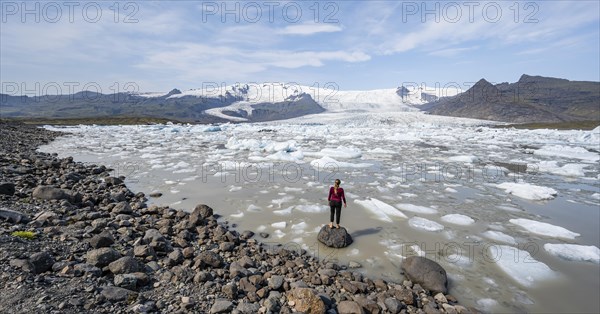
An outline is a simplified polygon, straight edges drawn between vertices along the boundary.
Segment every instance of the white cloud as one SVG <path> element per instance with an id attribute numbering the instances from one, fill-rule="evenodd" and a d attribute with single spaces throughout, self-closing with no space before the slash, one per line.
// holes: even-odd
<path id="1" fill-rule="evenodd" d="M 284 28 L 277 31 L 278 34 L 291 35 L 301 35 L 305 36 L 320 33 L 327 33 L 338 32 L 342 31 L 342 27 L 338 25 L 323 23 L 303 23 L 305 24 L 291 25 L 287 26 Z"/>
<path id="2" fill-rule="evenodd" d="M 441 49 L 429 52 L 429 55 L 433 56 L 446 57 L 453 57 L 459 55 L 468 51 L 475 50 L 479 48 L 478 46 L 475 46 L 471 47 L 452 48 L 442 49 Z"/>

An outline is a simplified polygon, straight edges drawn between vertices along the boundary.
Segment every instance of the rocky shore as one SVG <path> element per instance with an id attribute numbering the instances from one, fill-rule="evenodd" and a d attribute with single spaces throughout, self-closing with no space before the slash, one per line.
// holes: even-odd
<path id="1" fill-rule="evenodd" d="M 201 204 L 187 212 L 166 207 L 147 205 L 144 193 L 132 193 L 123 182 L 124 178 L 111 177 L 107 167 L 79 163 L 36 151 L 38 146 L 52 140 L 61 134 L 31 126 L 0 122 L 0 309 L 0 313 L 78 313 L 87 312 L 110 313 L 336 313 L 471 313 L 477 310 L 459 305 L 455 298 L 444 292 L 424 290 L 428 285 L 407 280 L 397 283 L 366 277 L 354 268 L 316 259 L 305 251 L 286 250 L 282 247 L 260 243 L 252 231 L 238 231 L 208 206 Z"/>

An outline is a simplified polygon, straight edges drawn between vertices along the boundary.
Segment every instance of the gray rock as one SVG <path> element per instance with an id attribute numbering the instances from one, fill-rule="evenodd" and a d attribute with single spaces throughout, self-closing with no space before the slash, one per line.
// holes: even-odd
<path id="1" fill-rule="evenodd" d="M 52 265 L 56 262 L 55 261 L 53 257 L 50 253 L 46 252 L 41 252 L 33 254 L 29 257 L 29 261 L 30 261 L 34 268 L 34 272 L 38 274 L 41 273 L 48 271 L 52 269 Z"/>
<path id="2" fill-rule="evenodd" d="M 102 274 L 102 270 L 99 268 L 95 266 L 85 263 L 81 263 L 74 265 L 74 271 L 78 273 L 79 271 L 80 275 L 86 274 L 85 275 L 89 274 L 94 277 L 100 277 Z"/>
<path id="3" fill-rule="evenodd" d="M 10 260 L 9 264 L 11 267 L 20 268 L 24 271 L 27 272 L 35 272 L 35 269 L 33 265 L 29 260 L 25 259 L 14 259 Z"/>
<path id="4" fill-rule="evenodd" d="M 139 245 L 134 247 L 134 256 L 139 257 L 155 256 L 156 254 L 153 248 L 148 245 Z"/>
<path id="5" fill-rule="evenodd" d="M 363 266 L 359 263 L 354 261 L 350 261 L 348 267 L 351 269 L 361 268 Z"/>
<path id="6" fill-rule="evenodd" d="M 0 218 L 1 218 L 9 222 L 16 223 L 25 223 L 29 222 L 29 217 L 26 215 L 20 212 L 11 210 L 5 208 L 1 208 L 0 211 Z"/>
<path id="7" fill-rule="evenodd" d="M 249 272 L 247 269 L 242 266 L 237 262 L 235 262 L 235 261 L 231 263 L 229 269 L 230 274 L 230 278 L 240 277 L 244 277 L 248 276 Z"/>
<path id="8" fill-rule="evenodd" d="M 328 269 L 322 268 L 318 270 L 318 274 L 321 275 L 329 277 L 335 277 L 337 275 L 337 271 L 333 269 Z"/>
<path id="9" fill-rule="evenodd" d="M 114 281 L 115 286 L 121 287 L 129 290 L 133 290 L 136 289 L 138 280 L 136 276 L 132 274 L 118 274 L 114 276 Z"/>
<path id="10" fill-rule="evenodd" d="M 123 301 L 127 300 L 131 297 L 137 297 L 137 293 L 134 291 L 129 290 L 124 288 L 112 286 L 107 286 L 102 289 L 101 293 L 108 301 L 115 302 Z"/>
<path id="11" fill-rule="evenodd" d="M 349 246 L 353 241 L 350 235 L 344 227 L 339 228 L 331 228 L 330 229 L 328 225 L 324 225 L 321 229 L 318 234 L 318 240 L 322 243 L 329 247 L 337 248 L 341 248 Z"/>
<path id="12" fill-rule="evenodd" d="M 209 265 L 215 268 L 216 268 L 220 267 L 223 263 L 222 257 L 218 254 L 214 252 L 210 251 L 205 251 L 199 254 L 199 258 L 204 264 Z"/>
<path id="13" fill-rule="evenodd" d="M 389 297 L 384 300 L 384 303 L 388 311 L 393 314 L 399 314 L 403 307 L 401 302 L 395 298 Z"/>
<path id="14" fill-rule="evenodd" d="M 40 199 L 51 200 L 67 200 L 72 203 L 76 203 L 81 200 L 81 195 L 65 189 L 61 189 L 49 186 L 39 186 L 34 189 L 32 193 L 32 197 Z"/>
<path id="15" fill-rule="evenodd" d="M 240 236 L 240 238 L 246 240 L 252 238 L 254 236 L 254 232 L 253 232 L 249 230 L 245 230 L 245 232 L 244 230 Z"/>
<path id="16" fill-rule="evenodd" d="M 12 196 L 15 192 L 15 184 L 13 183 L 7 182 L 4 182 L 0 183 L 0 194 Z"/>
<path id="17" fill-rule="evenodd" d="M 111 248 L 100 248 L 93 250 L 89 251 L 86 255 L 86 262 L 91 265 L 99 267 L 104 267 L 121 257 L 121 254 L 115 250 Z"/>
<path id="18" fill-rule="evenodd" d="M 112 177 L 107 177 L 103 180 L 109 185 L 119 185 L 123 183 L 123 182 L 120 178 Z"/>
<path id="19" fill-rule="evenodd" d="M 296 288 L 288 292 L 287 296 L 288 302 L 294 304 L 294 309 L 299 312 L 310 313 L 318 313 L 322 314 L 326 313 L 327 309 L 324 302 L 317 293 L 313 289 L 309 288 Z"/>
<path id="20" fill-rule="evenodd" d="M 268 238 L 270 236 L 269 233 L 264 232 L 260 232 L 259 235 L 263 238 Z"/>
<path id="21" fill-rule="evenodd" d="M 150 243 L 154 241 L 159 242 L 164 242 L 165 240 L 164 236 L 156 229 L 147 229 L 145 233 L 143 239 L 146 244 Z"/>
<path id="22" fill-rule="evenodd" d="M 200 204 L 195 207 L 194 211 L 190 214 L 189 219 L 189 220 L 192 224 L 197 225 L 202 221 L 207 218 L 213 216 L 213 209 L 210 207 L 204 204 Z"/>
<path id="23" fill-rule="evenodd" d="M 118 203 L 113 207 L 112 212 L 112 213 L 119 214 L 129 214 L 133 212 L 131 207 L 129 203 L 125 201 L 123 201 Z"/>
<path id="24" fill-rule="evenodd" d="M 238 294 L 237 286 L 236 286 L 233 284 L 227 284 L 222 287 L 222 292 L 231 300 L 237 299 L 237 292 Z"/>
<path id="25" fill-rule="evenodd" d="M 240 312 L 240 314 L 254 314 L 259 312 L 259 308 L 260 308 L 259 304 L 255 303 L 244 302 L 240 302 L 237 307 L 236 310 Z"/>
<path id="26" fill-rule="evenodd" d="M 114 239 L 110 232 L 106 231 L 101 232 L 101 233 L 94 236 L 89 240 L 90 245 L 94 248 L 110 247 L 114 242 Z"/>
<path id="27" fill-rule="evenodd" d="M 279 290 L 283 285 L 284 281 L 284 277 L 279 275 L 272 275 L 268 280 L 268 287 L 272 290 Z"/>
<path id="28" fill-rule="evenodd" d="M 133 273 L 139 271 L 139 264 L 137 260 L 133 257 L 129 256 L 126 256 L 112 262 L 108 265 L 110 270 L 114 274 L 124 274 Z"/>
<path id="29" fill-rule="evenodd" d="M 424 288 L 433 292 L 436 293 L 440 292 L 446 294 L 447 292 L 447 275 L 445 270 L 436 262 L 424 257 L 416 256 L 410 256 L 402 262 L 401 267 L 408 279 L 414 283 L 419 284 Z"/>
<path id="30" fill-rule="evenodd" d="M 163 194 L 160 192 L 153 192 L 149 194 L 150 197 L 157 198 L 161 197 Z"/>
<path id="31" fill-rule="evenodd" d="M 235 247 L 235 243 L 231 242 L 222 242 L 219 246 L 221 251 L 228 252 L 232 251 Z"/>
<path id="32" fill-rule="evenodd" d="M 338 304 L 337 309 L 339 314 L 361 314 L 365 313 L 362 308 L 357 302 L 345 300 L 346 301 L 342 301 Z"/>
<path id="33" fill-rule="evenodd" d="M 181 250 L 179 249 L 174 249 L 168 256 L 169 261 L 169 265 L 172 266 L 177 265 L 183 262 L 184 258 L 184 256 Z"/>
<path id="34" fill-rule="evenodd" d="M 201 283 L 213 280 L 213 276 L 208 272 L 204 271 L 197 272 L 193 279 L 194 283 Z"/>
<path id="35" fill-rule="evenodd" d="M 230 312 L 233 308 L 233 304 L 231 301 L 225 300 L 216 300 L 212 306 L 211 307 L 210 312 L 211 314 L 222 313 L 226 313 Z"/>

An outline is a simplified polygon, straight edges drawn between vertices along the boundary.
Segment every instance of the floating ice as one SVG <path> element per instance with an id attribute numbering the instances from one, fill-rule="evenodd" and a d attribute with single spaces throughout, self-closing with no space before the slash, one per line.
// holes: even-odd
<path id="1" fill-rule="evenodd" d="M 479 160 L 476 156 L 470 155 L 460 155 L 458 156 L 453 156 L 449 158 L 448 157 L 449 161 L 455 162 L 472 163 L 476 162 Z"/>
<path id="2" fill-rule="evenodd" d="M 297 224 L 293 224 L 291 227 L 292 230 L 302 230 L 306 228 L 307 226 L 306 222 L 301 222 Z"/>
<path id="3" fill-rule="evenodd" d="M 359 249 L 353 248 L 355 249 L 353 249 L 346 255 L 349 256 L 355 256 L 359 254 Z"/>
<path id="4" fill-rule="evenodd" d="M 250 204 L 247 209 L 247 211 L 252 212 L 258 212 L 262 210 L 260 207 L 253 204 Z"/>
<path id="5" fill-rule="evenodd" d="M 545 264 L 534 259 L 529 252 L 512 247 L 510 246 L 501 245 L 497 246 L 489 246 L 489 256 L 486 258 L 492 260 L 509 276 L 514 280 L 525 287 L 532 287 L 536 282 L 551 279 L 557 275 Z"/>
<path id="6" fill-rule="evenodd" d="M 505 243 L 516 245 L 517 243 L 514 237 L 511 236 L 499 231 L 488 230 L 481 234 L 485 237 L 492 240 Z"/>
<path id="7" fill-rule="evenodd" d="M 538 164 L 528 165 L 528 168 L 532 168 L 538 171 L 551 173 L 564 176 L 577 177 L 581 177 L 585 176 L 584 168 L 588 165 L 582 164 L 577 164 L 571 163 L 563 165 L 562 167 L 558 165 L 556 161 L 540 161 Z"/>
<path id="8" fill-rule="evenodd" d="M 414 217 L 408 220 L 408 222 L 411 227 L 422 230 L 429 231 L 440 231 L 444 229 L 444 226 L 436 222 L 420 217 Z"/>
<path id="9" fill-rule="evenodd" d="M 404 210 L 416 213 L 425 214 L 435 214 L 439 212 L 436 209 L 428 207 L 415 205 L 414 204 L 404 203 L 399 203 L 395 205 L 397 207 L 403 210 Z"/>
<path id="10" fill-rule="evenodd" d="M 286 227 L 287 225 L 288 224 L 284 221 L 282 221 L 280 222 L 272 223 L 271 225 L 273 228 L 282 229 Z"/>
<path id="11" fill-rule="evenodd" d="M 600 154 L 593 152 L 591 152 L 582 147 L 577 147 L 561 145 L 546 145 L 539 149 L 534 151 L 534 155 L 547 156 L 563 157 L 565 158 L 578 159 L 590 161 L 598 161 L 600 158 Z"/>
<path id="12" fill-rule="evenodd" d="M 241 212 L 239 212 L 235 214 L 231 214 L 230 216 L 236 218 L 242 218 L 244 215 L 244 213 L 240 211 Z"/>
<path id="13" fill-rule="evenodd" d="M 362 154 L 361 150 L 355 147 L 338 146 L 337 148 L 324 148 L 319 152 L 315 154 L 322 156 L 328 156 L 334 158 L 341 158 L 346 159 L 357 158 L 361 158 Z"/>
<path id="14" fill-rule="evenodd" d="M 296 205 L 295 208 L 296 210 L 307 213 L 323 213 L 327 211 L 328 209 L 329 208 L 325 205 L 311 205 L 304 204 L 300 205 Z"/>
<path id="15" fill-rule="evenodd" d="M 365 200 L 355 200 L 354 202 L 362 206 L 376 215 L 377 218 L 383 221 L 392 222 L 392 220 L 390 216 L 395 217 L 404 218 L 408 217 L 399 210 L 392 206 L 375 198 Z"/>
<path id="16" fill-rule="evenodd" d="M 278 229 L 273 232 L 274 236 L 276 236 L 278 238 L 283 238 L 286 234 L 282 231 Z"/>
<path id="17" fill-rule="evenodd" d="M 562 227 L 546 223 L 528 219 L 519 218 L 517 219 L 510 219 L 509 222 L 522 227 L 531 233 L 546 236 L 559 238 L 570 239 L 580 236 L 580 234 L 570 231 Z"/>
<path id="18" fill-rule="evenodd" d="M 293 206 L 290 206 L 290 207 L 280 210 L 274 210 L 273 213 L 277 215 L 290 215 L 292 211 Z"/>
<path id="19" fill-rule="evenodd" d="M 368 168 L 374 165 L 367 163 L 351 163 L 338 161 L 328 156 L 321 157 L 323 158 L 312 160 L 310 163 L 311 166 L 315 168 L 324 170 L 328 169 L 347 168 Z"/>
<path id="20" fill-rule="evenodd" d="M 474 223 L 476 221 L 470 217 L 465 215 L 459 214 L 447 214 L 449 215 L 442 216 L 441 219 L 442 220 L 446 222 L 458 225 L 469 225 Z"/>
<path id="21" fill-rule="evenodd" d="M 371 154 L 378 154 L 389 155 L 398 153 L 399 152 L 392 150 L 384 149 L 377 147 L 379 148 L 372 149 L 368 151 L 367 152 Z"/>
<path id="22" fill-rule="evenodd" d="M 291 162 L 302 163 L 303 154 L 300 152 L 294 152 L 290 153 L 285 151 L 279 151 L 275 153 L 267 156 L 265 158 L 269 160 L 275 160 Z"/>
<path id="23" fill-rule="evenodd" d="M 523 183 L 505 182 L 497 185 L 495 185 L 499 188 L 504 190 L 508 193 L 525 199 L 534 200 L 541 200 L 552 199 L 556 196 L 558 192 L 552 188 Z"/>
<path id="24" fill-rule="evenodd" d="M 600 264 L 600 249 L 595 246 L 590 246 L 571 244 L 552 244 L 548 243 L 544 244 L 544 248 L 548 253 L 566 260 L 571 261 L 576 261 L 589 262 L 597 264 Z"/>
<path id="25" fill-rule="evenodd" d="M 492 312 L 493 308 L 497 306 L 498 304 L 499 303 L 495 300 L 490 298 L 483 298 L 485 299 L 480 299 L 476 301 L 477 305 L 481 307 L 484 311 L 488 312 Z"/>

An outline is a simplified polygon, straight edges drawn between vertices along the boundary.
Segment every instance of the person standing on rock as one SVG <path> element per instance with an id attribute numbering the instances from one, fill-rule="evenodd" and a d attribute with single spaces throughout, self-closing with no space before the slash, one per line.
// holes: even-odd
<path id="1" fill-rule="evenodd" d="M 339 179 L 335 179 L 334 186 L 330 187 L 328 199 L 330 208 L 330 219 L 329 228 L 333 228 L 334 216 L 336 221 L 336 228 L 340 228 L 340 216 L 341 214 L 342 200 L 344 204 L 344 207 L 347 207 L 346 200 L 343 188 L 340 187 L 341 182 Z"/>

